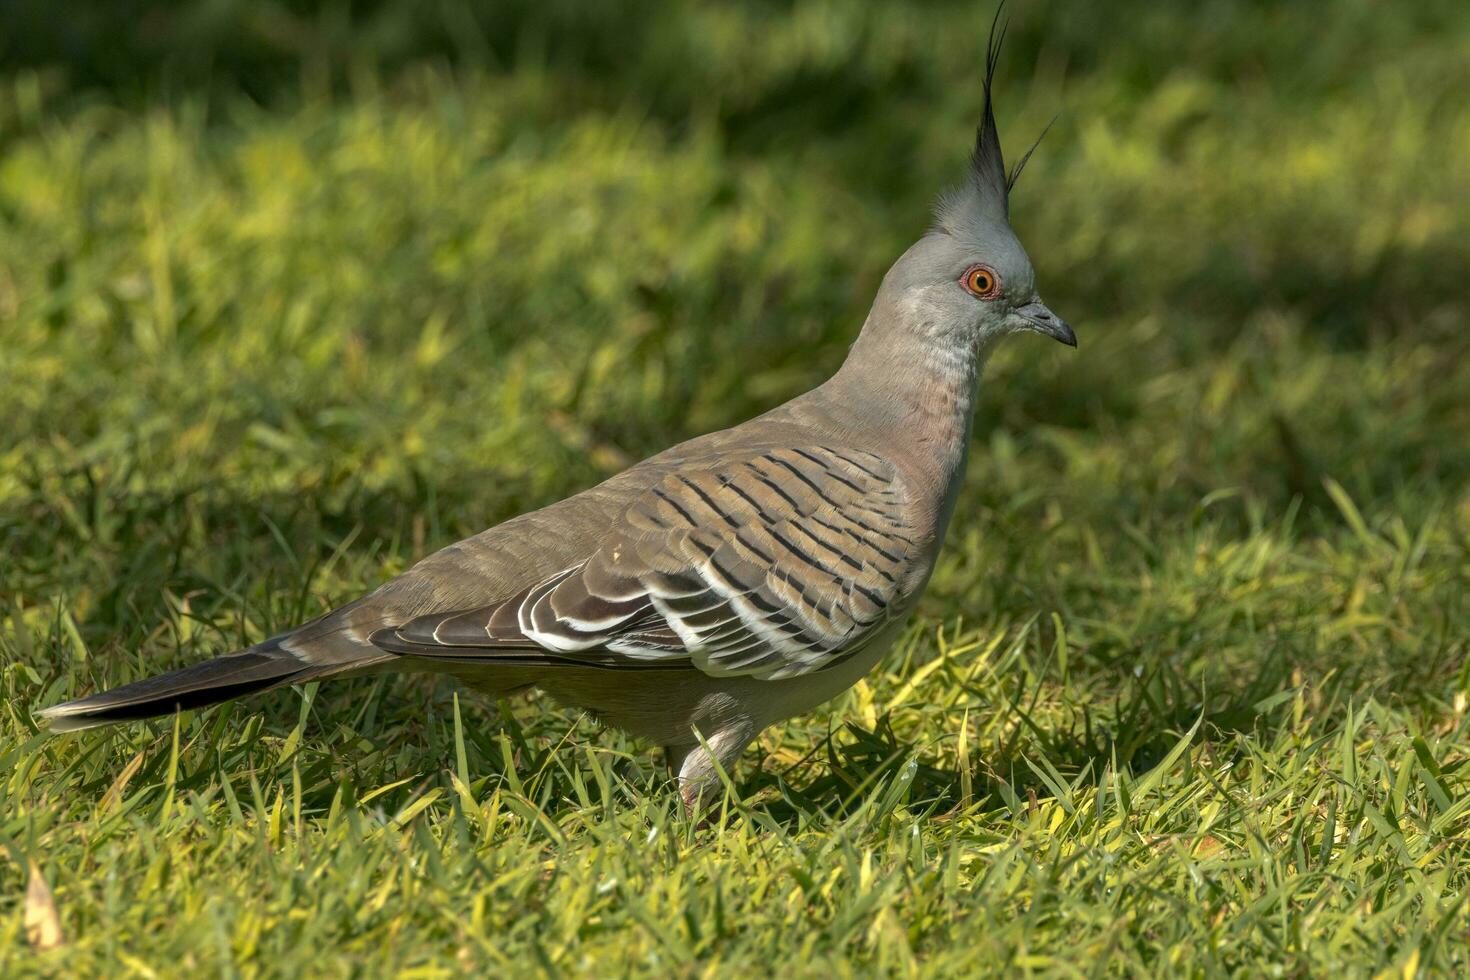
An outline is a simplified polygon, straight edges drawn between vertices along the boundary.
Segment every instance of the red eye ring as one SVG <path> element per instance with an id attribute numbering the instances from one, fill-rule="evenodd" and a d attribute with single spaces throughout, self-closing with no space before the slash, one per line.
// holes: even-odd
<path id="1" fill-rule="evenodd" d="M 991 268 L 982 264 L 978 264 L 967 269 L 960 279 L 962 286 L 970 293 L 978 298 L 987 300 L 997 298 L 1001 292 L 1001 281 L 999 275 Z"/>

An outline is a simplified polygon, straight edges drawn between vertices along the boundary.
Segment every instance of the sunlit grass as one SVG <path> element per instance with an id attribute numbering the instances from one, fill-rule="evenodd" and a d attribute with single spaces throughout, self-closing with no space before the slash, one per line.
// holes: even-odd
<path id="1" fill-rule="evenodd" d="M 924 227 L 932 194 L 963 167 L 982 31 L 934 29 L 983 17 L 959 6 L 798 4 L 776 16 L 723 7 L 651 9 L 625 19 L 511 5 L 519 48 L 485 24 L 445 63 L 313 65 L 261 104 L 253 76 L 142 100 L 89 95 L 44 70 L 0 76 L 0 941 L 0 974 L 299 975 L 911 973 L 1406 975 L 1467 969 L 1470 699 L 1470 325 L 1464 292 L 1470 225 L 1461 172 L 1470 147 L 1465 17 L 1457 4 L 1273 14 L 1216 2 L 1187 13 L 1138 4 L 1126 18 L 1031 4 L 1018 17 L 1000 98 L 1012 147 L 1063 111 L 1016 192 L 1014 218 L 1049 303 L 1078 327 L 1078 352 L 1019 338 L 989 365 L 968 479 L 944 556 L 914 624 L 878 671 L 834 704 L 767 734 L 735 773 L 722 819 L 691 826 L 651 751 L 542 700 L 502 706 L 424 679 L 358 681 L 272 695 L 178 719 L 53 738 L 37 731 L 31 709 L 255 641 L 367 590 L 429 550 L 591 483 L 683 437 L 739 421 L 817 382 L 839 362 L 889 261 Z M 26 939 L 30 867 L 50 886 L 65 942 L 40 953 Z"/>

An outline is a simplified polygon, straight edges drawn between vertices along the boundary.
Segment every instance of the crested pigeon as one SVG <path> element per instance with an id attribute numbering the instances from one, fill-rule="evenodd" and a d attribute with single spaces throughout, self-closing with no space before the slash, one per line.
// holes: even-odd
<path id="1" fill-rule="evenodd" d="M 845 361 L 827 382 L 743 424 L 682 442 L 580 493 L 443 548 L 370 593 L 327 614 L 244 650 L 39 711 L 53 730 L 64 731 L 170 713 L 291 684 L 388 671 L 441 671 L 495 697 L 535 688 L 664 748 L 686 804 L 694 808 L 762 729 L 832 699 L 866 674 L 883 655 L 930 578 L 964 475 L 980 368 L 1001 336 L 1031 330 L 1075 347 L 1074 331 L 1042 303 L 1030 261 L 1009 225 L 1008 193 L 1021 167 L 1006 173 L 992 109 L 991 91 L 999 45 L 993 27 L 984 80 L 984 106 L 966 182 L 939 202 L 932 227 L 893 264 Z"/>

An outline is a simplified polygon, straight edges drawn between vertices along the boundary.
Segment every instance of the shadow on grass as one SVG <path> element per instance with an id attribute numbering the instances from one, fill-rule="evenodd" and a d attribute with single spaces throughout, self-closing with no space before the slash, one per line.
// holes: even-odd
<path id="1" fill-rule="evenodd" d="M 1197 721 L 1201 722 L 1199 739 L 1227 741 L 1234 735 L 1251 733 L 1270 721 L 1295 691 L 1285 687 L 1286 672 L 1267 667 L 1243 689 L 1201 711 L 1200 696 L 1161 670 L 1138 680 L 1116 698 L 1107 723 L 1086 712 L 1075 714 L 1066 727 L 1036 723 L 1022 704 L 995 709 L 1015 716 L 1008 738 L 966 773 L 934 762 L 924 747 L 897 736 L 885 715 L 872 730 L 850 721 L 828 736 L 805 760 L 775 772 L 763 764 L 741 787 L 743 795 L 779 823 L 792 827 L 817 815 L 839 820 L 869 808 L 875 795 L 923 812 L 942 814 L 963 805 L 967 781 L 970 800 L 984 809 L 1020 806 L 1058 794 L 1059 784 L 1098 786 L 1112 767 L 1142 774 L 1160 763 Z"/>

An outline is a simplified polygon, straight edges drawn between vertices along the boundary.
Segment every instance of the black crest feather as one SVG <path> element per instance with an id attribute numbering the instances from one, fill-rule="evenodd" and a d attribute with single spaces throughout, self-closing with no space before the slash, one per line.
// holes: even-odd
<path id="1" fill-rule="evenodd" d="M 1007 177 L 1007 191 L 1014 187 L 1027 163 L 1038 146 L 1058 117 L 1054 116 L 1048 123 L 1026 151 L 1016 165 L 1012 168 Z"/>
<path id="2" fill-rule="evenodd" d="M 984 99 L 982 117 L 978 126 L 970 163 L 970 178 L 967 184 L 941 196 L 936 205 L 935 215 L 937 226 L 952 233 L 972 223 L 1009 222 L 1009 193 L 1051 124 L 1050 122 L 1009 173 L 1006 168 L 993 108 L 994 80 L 1008 27 L 1004 14 L 1005 2 L 1001 0 L 996 9 L 987 41 L 985 69 L 983 81 Z"/>
<path id="3" fill-rule="evenodd" d="M 1002 217 L 1008 216 L 1008 192 L 1013 181 L 1007 174 L 993 110 L 993 82 L 1008 24 L 1001 19 L 1005 7 L 1003 2 L 997 6 L 990 30 L 987 47 L 984 81 L 984 102 L 982 119 L 977 129 L 976 141 L 971 158 L 971 178 L 983 203 L 998 210 Z"/>

